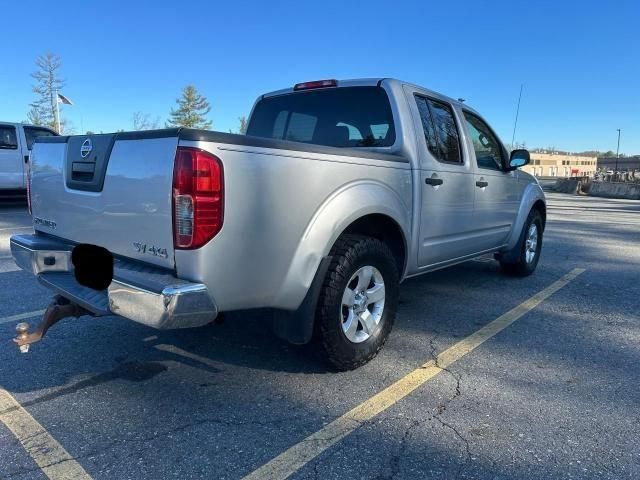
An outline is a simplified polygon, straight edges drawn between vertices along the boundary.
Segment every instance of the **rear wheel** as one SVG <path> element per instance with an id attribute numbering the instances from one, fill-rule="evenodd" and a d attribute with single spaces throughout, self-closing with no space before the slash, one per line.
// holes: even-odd
<path id="1" fill-rule="evenodd" d="M 508 254 L 500 260 L 501 269 L 506 273 L 510 275 L 521 276 L 527 276 L 532 274 L 535 270 L 537 266 L 542 248 L 543 228 L 542 216 L 538 211 L 534 209 L 530 213 L 523 227 L 519 241 L 513 256 L 514 260 L 508 261 L 503 259 L 512 256 Z"/>
<path id="2" fill-rule="evenodd" d="M 399 283 L 398 269 L 391 251 L 383 242 L 373 238 L 357 235 L 344 235 L 336 243 L 331 252 L 332 260 L 323 285 L 316 312 L 316 328 L 322 355 L 339 370 L 351 370 L 363 365 L 373 358 L 383 346 L 392 328 L 397 306 Z"/>

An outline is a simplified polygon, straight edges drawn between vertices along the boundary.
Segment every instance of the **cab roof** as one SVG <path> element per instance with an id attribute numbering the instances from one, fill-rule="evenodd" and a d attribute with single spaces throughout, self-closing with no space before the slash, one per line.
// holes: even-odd
<path id="1" fill-rule="evenodd" d="M 393 78 L 385 77 L 378 77 L 376 78 L 369 78 L 353 79 L 337 80 L 337 84 L 336 87 L 324 87 L 327 88 L 335 88 L 361 86 L 380 86 L 383 82 L 386 84 L 396 84 L 399 86 L 405 85 L 419 89 L 424 91 L 435 97 L 439 98 L 462 108 L 463 104 L 465 108 L 472 110 L 467 104 L 440 93 L 421 86 Z M 295 90 L 293 85 L 291 87 L 270 92 L 263 95 L 259 98 L 263 98 L 293 93 L 304 91 L 305 90 Z"/>

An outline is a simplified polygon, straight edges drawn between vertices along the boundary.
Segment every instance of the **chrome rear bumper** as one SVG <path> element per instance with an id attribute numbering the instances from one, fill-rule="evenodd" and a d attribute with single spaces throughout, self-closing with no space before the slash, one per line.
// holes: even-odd
<path id="1" fill-rule="evenodd" d="M 11 237 L 10 244 L 13 257 L 19 267 L 35 275 L 43 285 L 97 315 L 106 315 L 115 314 L 158 329 L 167 329 L 197 327 L 211 322 L 217 315 L 217 307 L 209 295 L 205 285 L 179 279 L 166 270 L 132 261 L 118 259 L 114 260 L 114 274 L 112 282 L 106 290 L 97 291 L 79 284 L 75 278 L 71 255 L 74 245 L 54 238 L 37 235 L 16 235 Z"/>

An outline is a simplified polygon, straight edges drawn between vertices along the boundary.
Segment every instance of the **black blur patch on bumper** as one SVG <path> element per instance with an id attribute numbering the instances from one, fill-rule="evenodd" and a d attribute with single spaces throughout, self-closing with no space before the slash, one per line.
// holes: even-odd
<path id="1" fill-rule="evenodd" d="M 113 256 L 106 248 L 88 244 L 81 244 L 74 247 L 72 253 L 72 262 L 74 266 L 74 272 L 77 282 L 82 285 L 99 291 L 104 290 L 108 287 L 113 278 Z"/>

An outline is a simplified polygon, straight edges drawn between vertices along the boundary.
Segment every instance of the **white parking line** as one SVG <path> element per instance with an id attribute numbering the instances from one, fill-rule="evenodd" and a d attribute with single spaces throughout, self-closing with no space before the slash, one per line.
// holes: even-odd
<path id="1" fill-rule="evenodd" d="M 8 227 L 0 228 L 0 231 L 13 230 L 11 231 L 20 230 L 33 230 L 33 227 L 31 226 L 25 226 L 21 227 Z"/>
<path id="2" fill-rule="evenodd" d="M 210 367 L 215 368 L 219 370 L 220 364 L 212 360 L 202 356 L 189 352 L 178 347 L 171 345 L 163 344 L 159 344 L 154 346 L 154 348 L 161 351 L 166 352 L 186 358 L 203 364 Z"/>
<path id="3" fill-rule="evenodd" d="M 46 310 L 36 310 L 38 311 L 33 311 L 9 316 L 0 318 L 0 324 L 9 323 L 27 319 L 42 316 Z"/>

